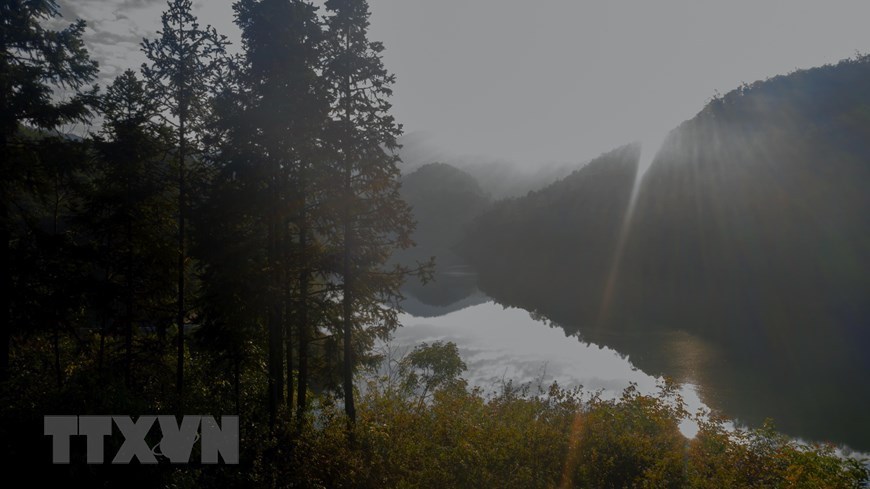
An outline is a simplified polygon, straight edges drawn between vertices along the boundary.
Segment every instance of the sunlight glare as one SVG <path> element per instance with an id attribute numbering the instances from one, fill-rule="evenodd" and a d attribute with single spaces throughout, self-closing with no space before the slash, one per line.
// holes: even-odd
<path id="1" fill-rule="evenodd" d="M 653 163 L 663 144 L 667 133 L 650 131 L 638 142 L 641 146 L 636 173 L 628 204 L 622 223 L 612 262 L 603 291 L 602 302 L 599 315 L 598 326 L 602 326 L 607 319 L 627 240 L 629 235 L 635 209 L 643 178 Z"/>

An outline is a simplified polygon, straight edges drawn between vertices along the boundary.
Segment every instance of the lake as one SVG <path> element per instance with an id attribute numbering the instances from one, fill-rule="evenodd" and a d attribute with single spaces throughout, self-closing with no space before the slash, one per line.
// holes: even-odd
<path id="1" fill-rule="evenodd" d="M 733 356 L 731 351 L 683 330 L 656 330 L 640 334 L 638 327 L 624 331 L 608 331 L 557 324 L 522 308 L 498 303 L 477 288 L 475 274 L 459 266 L 440 274 L 434 285 L 409 287 L 405 292 L 404 313 L 391 345 L 401 353 L 422 342 L 449 341 L 456 343 L 468 369 L 465 376 L 470 384 L 491 392 L 499 389 L 503 382 L 530 383 L 534 388 L 541 384 L 545 387 L 554 381 L 565 387 L 582 386 L 587 391 L 600 391 L 604 398 L 616 397 L 632 382 L 644 393 L 655 393 L 657 381 L 665 374 L 681 383 L 681 392 L 690 412 L 709 407 L 721 412 L 742 426 L 755 427 L 772 417 L 778 429 L 793 437 L 814 442 L 828 442 L 865 452 L 870 451 L 870 420 L 865 413 L 868 395 L 867 382 L 859 369 L 830 378 L 832 370 L 805 365 L 797 367 L 772 353 L 768 356 L 769 368 Z M 690 422 L 680 427 L 686 436 L 693 436 L 696 429 Z"/>
<path id="2" fill-rule="evenodd" d="M 478 291 L 454 303 L 439 307 L 425 303 L 409 295 L 402 307 L 407 311 L 399 317 L 403 326 L 397 330 L 389 346 L 400 356 L 422 342 L 449 341 L 456 344 L 468 370 L 463 377 L 473 386 L 481 387 L 485 392 L 497 392 L 505 382 L 511 381 L 515 384 L 530 384 L 532 389 L 545 388 L 555 381 L 564 387 L 582 386 L 587 392 L 600 392 L 602 398 L 616 398 L 633 382 L 641 393 L 652 394 L 657 391 L 657 384 L 662 378 L 649 375 L 634 366 L 629 357 L 609 348 L 582 341 L 576 336 L 569 336 L 559 327 L 535 318 L 523 308 L 501 306 Z M 691 413 L 704 406 L 694 384 L 684 383 L 680 392 Z M 692 421 L 681 424 L 681 430 L 686 436 L 693 437 L 698 428 Z"/>

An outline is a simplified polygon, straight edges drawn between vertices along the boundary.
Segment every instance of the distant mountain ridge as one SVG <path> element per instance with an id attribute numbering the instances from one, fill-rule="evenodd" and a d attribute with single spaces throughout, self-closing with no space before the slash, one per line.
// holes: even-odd
<path id="1" fill-rule="evenodd" d="M 458 156 L 432 145 L 423 134 L 414 133 L 403 136 L 399 141 L 402 146 L 398 153 L 402 160 L 401 166 L 404 175 L 410 175 L 425 165 L 438 162 L 448 164 L 471 175 L 493 199 L 499 199 L 520 196 L 548 185 L 565 176 L 582 165 L 582 163 L 558 162 L 551 162 L 543 165 L 525 166 L 517 162 L 478 156 Z"/>

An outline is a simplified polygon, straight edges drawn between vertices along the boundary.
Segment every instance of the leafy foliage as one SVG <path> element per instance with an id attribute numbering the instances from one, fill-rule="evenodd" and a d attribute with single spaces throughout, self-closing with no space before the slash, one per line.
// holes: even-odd
<path id="1" fill-rule="evenodd" d="M 355 429 L 356 447 L 343 444 L 345 426 L 336 406 L 323 399 L 319 428 L 310 427 L 301 437 L 295 463 L 300 469 L 289 482 L 314 487 L 596 487 L 607 488 L 654 487 L 826 487 L 858 488 L 870 475 L 860 460 L 837 457 L 829 447 L 799 445 L 768 428 L 749 431 L 727 429 L 722 421 L 702 413 L 689 417 L 673 383 L 663 382 L 657 395 L 642 395 L 631 385 L 618 399 L 604 400 L 596 395 L 563 388 L 555 384 L 530 396 L 528 386 L 504 385 L 501 391 L 489 395 L 450 381 L 434 389 L 431 402 L 420 405 L 417 393 L 393 388 L 395 383 L 416 382 L 408 369 L 398 380 L 379 376 L 370 380 L 359 404 L 359 419 Z M 442 365 L 462 362 L 448 344 L 422 345 L 397 363 L 409 363 L 422 356 Z M 702 429 L 696 439 L 686 440 L 677 427 L 687 417 L 699 423 Z"/>

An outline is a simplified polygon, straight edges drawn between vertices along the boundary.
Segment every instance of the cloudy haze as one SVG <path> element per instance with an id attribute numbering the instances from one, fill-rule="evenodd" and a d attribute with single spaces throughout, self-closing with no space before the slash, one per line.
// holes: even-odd
<path id="1" fill-rule="evenodd" d="M 693 116 L 717 92 L 725 93 L 742 83 L 836 61 L 870 49 L 870 1 L 773 1 L 747 0 L 714 2 L 701 0 L 576 1 L 564 0 L 371 0 L 372 22 L 370 38 L 386 43 L 385 64 L 397 77 L 393 112 L 407 131 L 426 135 L 432 144 L 450 153 L 499 157 L 531 165 L 555 161 L 583 161 L 622 144 L 663 132 Z M 138 48 L 142 36 L 153 37 L 166 1 L 136 0 L 62 0 L 62 9 L 67 18 L 81 17 L 89 22 L 87 41 L 106 79 L 144 60 Z M 238 44 L 229 0 L 195 1 L 200 23 L 211 24 Z"/>

